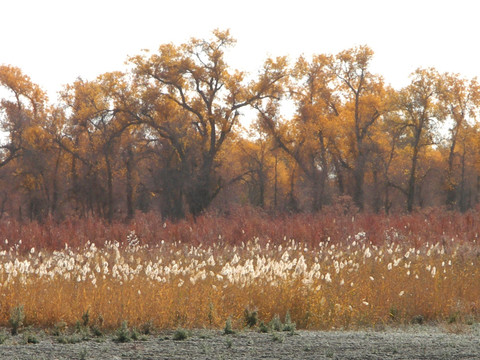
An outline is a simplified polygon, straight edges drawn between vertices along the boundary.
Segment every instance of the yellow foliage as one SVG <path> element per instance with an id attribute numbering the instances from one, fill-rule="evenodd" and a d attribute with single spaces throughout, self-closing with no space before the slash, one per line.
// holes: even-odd
<path id="1" fill-rule="evenodd" d="M 242 327 L 244 310 L 252 305 L 258 309 L 260 319 L 267 322 L 277 313 L 282 317 L 289 311 L 298 328 L 317 329 L 345 328 L 390 323 L 408 323 L 415 316 L 420 315 L 427 320 L 442 321 L 452 314 L 459 314 L 464 318 L 476 316 L 480 296 L 478 260 L 467 244 L 451 248 L 426 244 L 415 249 L 394 242 L 377 247 L 365 240 L 335 246 L 322 242 L 314 249 L 304 250 L 305 245 L 292 239 L 279 244 L 250 242 L 241 247 L 225 245 L 206 248 L 171 244 L 153 248 L 135 245 L 120 247 L 115 243 L 107 244 L 105 249 L 97 249 L 93 244 L 77 251 L 68 250 L 38 254 L 34 248 L 29 255 L 19 255 L 12 249 L 2 255 L 0 263 L 0 282 L 4 296 L 0 297 L 0 325 L 7 326 L 9 310 L 22 301 L 30 324 L 37 326 L 51 326 L 62 319 L 72 326 L 87 309 L 93 318 L 100 315 L 104 318 L 104 327 L 115 328 L 120 320 L 126 320 L 134 327 L 151 320 L 159 329 L 171 329 L 179 326 L 191 328 L 213 327 L 220 328 L 231 315 L 234 323 Z M 365 233 L 359 233 L 356 237 L 360 239 Z"/>

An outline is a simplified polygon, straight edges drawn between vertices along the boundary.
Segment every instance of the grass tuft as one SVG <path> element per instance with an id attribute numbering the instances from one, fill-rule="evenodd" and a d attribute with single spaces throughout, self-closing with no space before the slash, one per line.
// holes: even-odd
<path id="1" fill-rule="evenodd" d="M 11 310 L 10 314 L 9 323 L 11 327 L 11 334 L 13 335 L 17 335 L 19 331 L 20 328 L 23 327 L 24 321 L 25 319 L 24 306 L 22 305 L 15 307 Z"/>
<path id="2" fill-rule="evenodd" d="M 175 332 L 173 336 L 173 340 L 180 341 L 185 340 L 188 338 L 188 334 L 187 330 L 186 330 L 182 328 L 178 328 Z"/>
<path id="3" fill-rule="evenodd" d="M 227 335 L 234 334 L 235 332 L 232 327 L 232 324 L 231 317 L 228 317 L 225 324 L 224 330 L 224 334 Z"/>
<path id="4" fill-rule="evenodd" d="M 115 339 L 113 340 L 120 343 L 124 343 L 129 342 L 132 340 L 130 331 L 128 327 L 128 323 L 127 321 L 123 321 L 121 324 L 120 328 L 117 330 Z"/>

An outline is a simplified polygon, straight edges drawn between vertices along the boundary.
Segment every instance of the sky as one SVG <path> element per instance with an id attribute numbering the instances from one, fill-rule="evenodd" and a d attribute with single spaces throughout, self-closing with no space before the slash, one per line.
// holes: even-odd
<path id="1" fill-rule="evenodd" d="M 408 85 L 409 75 L 418 67 L 433 67 L 442 72 L 447 71 L 457 73 L 469 78 L 480 75 L 480 51 L 479 2 L 475 0 L 436 1 L 426 0 L 310 0 L 275 1 L 267 0 L 171 0 L 167 1 L 139 0 L 126 1 L 122 0 L 1 0 L 0 5 L 0 64 L 15 65 L 47 92 L 52 102 L 57 101 L 57 92 L 78 77 L 90 80 L 103 73 L 126 69 L 125 62 L 129 56 L 140 54 L 144 48 L 155 52 L 162 43 L 182 44 L 192 38 L 210 38 L 214 29 L 229 29 L 237 44 L 228 54 L 229 64 L 234 68 L 255 74 L 267 57 L 288 55 L 291 63 L 302 54 L 308 58 L 313 54 L 333 54 L 360 45 L 368 45 L 375 53 L 371 71 L 384 77 L 386 82 L 397 88 Z"/>

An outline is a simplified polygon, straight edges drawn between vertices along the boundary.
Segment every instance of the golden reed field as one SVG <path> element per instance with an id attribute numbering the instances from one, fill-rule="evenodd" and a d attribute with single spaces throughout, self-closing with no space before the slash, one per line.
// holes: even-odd
<path id="1" fill-rule="evenodd" d="M 107 224 L 95 219 L 23 224 L 5 220 L 0 224 L 0 326 L 8 326 L 13 310 L 23 307 L 25 326 L 50 327 L 60 322 L 73 325 L 88 313 L 91 322 L 106 329 L 116 328 L 124 321 L 135 327 L 149 322 L 158 329 L 185 328 L 221 328 L 230 317 L 234 327 L 245 327 L 245 312 L 258 311 L 258 319 L 268 323 L 277 315 L 283 320 L 288 311 L 297 328 L 308 329 L 354 328 L 384 324 L 401 324 L 431 321 L 469 323 L 478 320 L 480 305 L 480 268 L 478 238 L 480 215 L 476 212 L 461 214 L 436 210 L 410 215 L 387 216 L 363 214 L 344 215 L 333 212 L 315 215 L 306 214 L 276 217 L 249 210 L 242 209 L 228 215 L 208 215 L 175 223 L 165 222 L 153 215 L 138 216 L 132 223 Z"/>

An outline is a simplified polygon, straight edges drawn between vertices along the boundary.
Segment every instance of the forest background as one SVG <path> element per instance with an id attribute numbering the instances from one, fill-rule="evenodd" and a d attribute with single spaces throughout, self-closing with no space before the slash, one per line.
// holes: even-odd
<path id="1" fill-rule="evenodd" d="M 275 212 L 320 211 L 323 207 L 340 202 L 361 210 L 390 212 L 437 206 L 465 211 L 476 206 L 480 198 L 478 109 L 480 105 L 480 88 L 476 79 L 428 68 L 419 68 L 411 74 L 410 83 L 398 91 L 386 84 L 381 75 L 372 73 L 370 67 L 375 52 L 367 46 L 359 46 L 333 54 L 320 54 L 288 61 L 287 57 L 268 58 L 255 76 L 229 67 L 225 60 L 225 51 L 236 44 L 228 30 L 215 30 L 209 39 L 192 38 L 184 44 L 164 44 L 155 52 L 146 51 L 128 59 L 129 71 L 105 73 L 92 80 L 78 79 L 64 88 L 57 103 L 50 103 L 44 91 L 17 67 L 5 65 L 0 66 L 1 102 L 1 125 L 5 135 L 2 146 L 0 215 L 40 220 L 50 217 L 61 219 L 70 216 L 99 216 L 111 221 L 115 218 L 132 218 L 136 211 L 158 211 L 165 217 L 176 219 L 190 215 L 197 216 L 209 208 L 224 212 L 233 206 L 249 205 Z M 250 127 L 242 126 L 241 118 L 250 118 Z M 285 116 L 285 108 L 290 109 L 291 116 Z"/>

